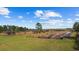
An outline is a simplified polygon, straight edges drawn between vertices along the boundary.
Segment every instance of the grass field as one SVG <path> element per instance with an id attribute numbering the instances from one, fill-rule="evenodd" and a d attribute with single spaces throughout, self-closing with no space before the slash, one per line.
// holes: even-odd
<path id="1" fill-rule="evenodd" d="M 65 39 L 61 40 L 57 39 L 53 40 L 55 39 L 43 39 L 37 38 L 27 35 L 12 35 L 8 36 L 4 35 L 6 36 L 0 36 L 0 50 L 3 51 L 73 51 L 74 49 L 73 48 L 74 44 L 74 40 Z"/>

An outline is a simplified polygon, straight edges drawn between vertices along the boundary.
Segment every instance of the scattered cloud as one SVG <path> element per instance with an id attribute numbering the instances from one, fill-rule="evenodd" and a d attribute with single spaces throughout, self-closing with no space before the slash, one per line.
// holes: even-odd
<path id="1" fill-rule="evenodd" d="M 54 20 L 50 20 L 43 22 L 40 23 L 47 24 L 54 25 L 64 23 L 64 20 L 60 19 L 62 20 L 58 20 L 52 19 Z"/>
<path id="2" fill-rule="evenodd" d="M 59 13 L 50 11 L 46 11 L 46 13 L 45 11 L 46 17 L 62 17 Z"/>
<path id="3" fill-rule="evenodd" d="M 66 20 L 73 21 L 71 20 L 73 19 L 69 18 Z"/>
<path id="4" fill-rule="evenodd" d="M 12 18 L 8 15 L 10 14 L 10 10 L 9 9 L 4 7 L 0 7 L 0 15 L 2 15 L 6 18 Z"/>
<path id="5" fill-rule="evenodd" d="M 37 10 L 35 13 L 36 16 L 38 17 L 42 17 L 43 15 L 44 14 L 42 10 Z"/>
<path id="6" fill-rule="evenodd" d="M 76 14 L 76 16 L 79 16 L 79 14 Z"/>
<path id="7" fill-rule="evenodd" d="M 8 8 L 2 7 L 0 7 L 0 15 L 9 15 L 10 12 Z"/>
<path id="8" fill-rule="evenodd" d="M 66 19 L 68 20 L 62 19 L 50 19 L 43 22 L 39 22 L 43 25 L 44 28 L 59 28 L 72 27 L 74 23 L 75 22 L 71 19 Z"/>
<path id="9" fill-rule="evenodd" d="M 23 19 L 23 16 L 18 16 L 19 19 Z"/>
<path id="10" fill-rule="evenodd" d="M 79 18 L 74 19 L 77 21 L 79 21 Z"/>
<path id="11" fill-rule="evenodd" d="M 9 16 L 3 16 L 6 18 L 12 18 Z"/>
<path id="12" fill-rule="evenodd" d="M 61 18 L 62 17 L 61 14 L 58 13 L 53 11 L 47 10 L 42 11 L 44 10 L 38 10 L 35 12 L 35 16 L 41 19 L 49 19 L 51 17 L 60 17 Z"/>

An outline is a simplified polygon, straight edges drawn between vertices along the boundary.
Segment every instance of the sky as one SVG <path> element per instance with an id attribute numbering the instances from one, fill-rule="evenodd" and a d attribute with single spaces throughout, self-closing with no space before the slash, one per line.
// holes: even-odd
<path id="1" fill-rule="evenodd" d="M 21 26 L 29 28 L 35 29 L 36 22 L 37 24 L 38 22 L 42 24 L 43 29 L 49 29 L 64 28 L 72 28 L 74 23 L 79 21 L 79 8 L 77 7 L 0 7 L 0 25 L 12 25 Z"/>

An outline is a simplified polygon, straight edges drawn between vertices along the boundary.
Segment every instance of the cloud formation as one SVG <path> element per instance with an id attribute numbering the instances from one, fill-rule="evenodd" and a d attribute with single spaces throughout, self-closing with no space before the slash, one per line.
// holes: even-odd
<path id="1" fill-rule="evenodd" d="M 19 19 L 23 19 L 23 16 L 18 16 Z"/>
<path id="2" fill-rule="evenodd" d="M 61 18 L 62 17 L 61 14 L 58 13 L 53 11 L 47 10 L 42 11 L 44 10 L 38 10 L 35 12 L 35 16 L 41 19 L 49 19 L 51 17 L 60 17 Z"/>
<path id="3" fill-rule="evenodd" d="M 11 18 L 11 17 L 7 15 L 8 16 L 3 16 L 6 18 Z"/>
<path id="4" fill-rule="evenodd" d="M 10 12 L 8 8 L 2 7 L 0 7 L 0 15 L 9 15 Z"/>
<path id="5" fill-rule="evenodd" d="M 75 21 L 74 22 L 71 18 L 65 19 L 63 19 L 61 14 L 60 13 L 48 10 L 38 10 L 35 12 L 35 16 L 40 19 L 46 19 L 46 21 L 39 22 L 43 25 L 44 28 L 61 28 L 72 27 Z M 53 18 L 55 17 L 59 17 L 57 19 Z M 77 14 L 77 16 L 78 16 L 78 15 Z M 52 18 L 51 19 L 51 17 L 52 17 Z"/>
<path id="6" fill-rule="evenodd" d="M 75 22 L 71 19 L 66 20 L 64 19 L 50 19 L 48 20 L 43 22 L 39 22 L 43 25 L 44 28 L 61 28 L 62 27 L 63 28 L 68 27 L 72 27 L 74 23 Z"/>
<path id="7" fill-rule="evenodd" d="M 79 16 L 79 14 L 76 14 L 76 16 Z"/>
<path id="8" fill-rule="evenodd" d="M 79 18 L 74 19 L 77 21 L 79 21 Z"/>

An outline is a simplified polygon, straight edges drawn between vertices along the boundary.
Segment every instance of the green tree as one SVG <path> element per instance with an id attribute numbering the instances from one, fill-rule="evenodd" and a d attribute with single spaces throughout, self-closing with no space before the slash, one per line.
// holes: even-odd
<path id="1" fill-rule="evenodd" d="M 75 22 L 73 26 L 73 30 L 76 32 L 75 41 L 75 49 L 79 50 L 79 22 Z"/>
<path id="2" fill-rule="evenodd" d="M 3 28 L 4 27 L 0 26 L 0 33 L 3 32 Z"/>
<path id="3" fill-rule="evenodd" d="M 75 22 L 75 24 L 73 26 L 73 30 L 77 32 L 79 32 L 79 22 Z"/>
<path id="4" fill-rule="evenodd" d="M 41 32 L 42 31 L 42 27 L 41 23 L 36 23 L 36 28 L 38 32 Z"/>
<path id="5" fill-rule="evenodd" d="M 7 25 L 3 25 L 3 30 L 6 31 L 7 31 Z"/>
<path id="6" fill-rule="evenodd" d="M 15 32 L 16 28 L 16 26 L 12 25 L 11 27 L 11 31 Z"/>
<path id="7" fill-rule="evenodd" d="M 29 29 L 25 27 L 21 27 L 13 25 L 2 25 L 4 26 L 0 26 L 0 32 L 4 32 L 9 35 L 14 34 L 17 32 L 25 31 Z"/>

